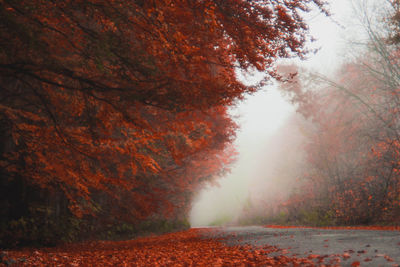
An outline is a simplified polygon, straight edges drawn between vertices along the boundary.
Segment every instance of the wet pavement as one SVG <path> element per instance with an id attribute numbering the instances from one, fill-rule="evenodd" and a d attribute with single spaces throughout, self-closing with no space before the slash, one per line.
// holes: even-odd
<path id="1" fill-rule="evenodd" d="M 256 248 L 268 245 L 279 247 L 280 252 L 274 252 L 271 256 L 279 254 L 284 254 L 289 257 L 306 258 L 311 258 L 319 256 L 319 261 L 325 257 L 327 261 L 320 261 L 318 265 L 329 264 L 329 259 L 336 258 L 340 266 L 350 266 L 355 262 L 359 262 L 361 266 L 400 266 L 400 231 L 370 230 L 337 230 L 310 228 L 269 228 L 258 226 L 248 226 L 246 227 L 229 227 L 213 228 L 207 235 L 214 237 L 219 237 L 225 243 L 229 245 L 250 245 Z"/>

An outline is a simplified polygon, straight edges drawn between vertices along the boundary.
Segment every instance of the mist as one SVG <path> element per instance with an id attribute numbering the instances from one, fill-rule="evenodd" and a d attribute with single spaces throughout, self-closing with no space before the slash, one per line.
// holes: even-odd
<path id="1" fill-rule="evenodd" d="M 294 113 L 294 107 L 284 100 L 278 91 L 275 89 L 265 92 L 260 92 L 249 98 L 240 105 L 237 109 L 232 111 L 232 113 L 240 114 L 239 121 L 241 129 L 238 133 L 235 144 L 239 152 L 239 156 L 231 171 L 228 176 L 219 180 L 219 186 L 210 186 L 205 188 L 199 193 L 191 212 L 190 222 L 192 226 L 196 226 L 219 225 L 235 221 L 253 193 L 250 188 L 259 180 L 257 173 L 260 173 L 259 166 L 262 161 L 259 159 L 264 157 L 268 148 L 267 144 L 272 136 L 276 133 L 290 115 Z"/>
<path id="2" fill-rule="evenodd" d="M 238 122 L 240 127 L 235 144 L 239 154 L 238 159 L 227 176 L 219 179 L 219 186 L 209 186 L 200 191 L 193 202 L 190 218 L 191 227 L 247 223 L 246 218 L 264 217 L 278 212 L 277 208 L 300 185 L 297 179 L 303 165 L 304 152 L 302 148 L 308 122 L 296 113 L 296 108 L 277 88 L 276 84 L 270 84 L 265 90 L 250 96 L 233 110 L 232 114 L 239 117 Z M 332 1 L 330 9 L 333 16 L 328 18 L 319 13 L 310 14 L 308 18 L 311 34 L 318 40 L 309 46 L 320 50 L 315 54 L 311 54 L 307 60 L 303 61 L 295 60 L 281 63 L 288 64 L 294 64 L 329 76 L 337 70 L 338 66 L 346 61 L 348 50 L 344 48 L 349 44 L 345 40 L 349 36 L 356 37 L 360 32 L 354 30 L 354 16 L 352 9 L 354 5 L 351 0 Z M 258 78 L 258 73 L 252 77 L 243 77 L 244 82 L 251 82 Z M 345 25 L 353 25 L 351 28 Z"/>

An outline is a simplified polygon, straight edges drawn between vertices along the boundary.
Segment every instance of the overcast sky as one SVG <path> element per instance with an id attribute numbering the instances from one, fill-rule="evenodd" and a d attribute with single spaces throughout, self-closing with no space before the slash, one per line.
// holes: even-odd
<path id="1" fill-rule="evenodd" d="M 294 112 L 294 107 L 287 102 L 273 86 L 268 86 L 262 91 L 249 97 L 231 112 L 240 116 L 238 121 L 241 129 L 238 133 L 236 143 L 239 154 L 239 159 L 234 166 L 231 173 L 220 180 L 220 187 L 207 188 L 200 192 L 193 206 L 190 219 L 192 226 L 205 226 L 219 220 L 234 218 L 240 210 L 248 197 L 249 187 L 255 167 L 259 162 L 269 138 L 281 127 L 290 114 Z M 333 0 L 330 5 L 332 17 L 328 18 L 317 12 L 310 14 L 308 19 L 311 34 L 318 40 L 312 46 L 321 48 L 316 55 L 310 55 L 308 60 L 302 62 L 294 61 L 300 65 L 328 75 L 334 72 L 344 58 L 344 53 L 346 44 L 345 37 L 350 35 L 355 36 L 359 33 L 354 28 L 355 24 L 351 0 Z"/>

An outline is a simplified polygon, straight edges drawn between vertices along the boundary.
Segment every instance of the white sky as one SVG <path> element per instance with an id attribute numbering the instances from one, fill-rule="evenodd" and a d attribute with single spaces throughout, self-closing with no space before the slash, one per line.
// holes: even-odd
<path id="1" fill-rule="evenodd" d="M 240 210 L 247 198 L 255 166 L 259 163 L 262 152 L 268 140 L 283 124 L 286 118 L 294 111 L 294 107 L 284 100 L 274 86 L 270 86 L 250 97 L 231 112 L 240 115 L 239 124 L 242 128 L 238 133 L 236 143 L 239 154 L 239 159 L 234 166 L 231 173 L 219 181 L 220 187 L 207 188 L 200 192 L 193 206 L 190 220 L 192 226 L 206 226 L 217 220 L 233 219 Z M 333 16 L 329 18 L 317 12 L 309 15 L 309 22 L 311 34 L 318 40 L 312 46 L 321 48 L 316 55 L 309 55 L 309 59 L 304 62 L 294 61 L 300 65 L 327 74 L 331 73 L 338 67 L 343 56 L 342 51 L 346 44 L 343 37 L 349 33 L 349 28 L 343 25 L 354 25 L 351 0 L 332 0 L 330 10 Z M 356 31 L 349 34 L 356 34 Z"/>

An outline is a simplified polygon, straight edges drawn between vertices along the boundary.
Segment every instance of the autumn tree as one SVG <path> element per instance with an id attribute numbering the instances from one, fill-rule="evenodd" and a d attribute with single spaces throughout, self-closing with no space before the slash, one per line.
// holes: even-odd
<path id="1" fill-rule="evenodd" d="M 383 222 L 392 223 L 398 221 L 400 208 L 398 200 L 400 186 L 398 173 L 399 149 L 399 77 L 398 46 L 392 42 L 392 33 L 387 36 L 380 34 L 391 31 L 377 30 L 388 25 L 380 25 L 366 18 L 364 26 L 369 39 L 359 56 L 352 61 L 342 65 L 335 78 L 330 79 L 319 74 L 312 74 L 310 79 L 301 78 L 301 74 L 291 79 L 289 83 L 282 85 L 282 89 L 286 91 L 297 106 L 299 112 L 313 123 L 314 128 L 306 144 L 308 170 L 302 176 L 314 193 L 310 194 L 308 190 L 304 190 L 288 202 L 289 207 L 301 201 L 304 209 L 314 206 L 314 210 L 308 208 L 308 212 L 317 212 L 321 223 L 324 216 L 330 223 L 349 224 L 367 224 Z M 286 73 L 295 73 L 296 69 L 286 67 Z"/>
<path id="2" fill-rule="evenodd" d="M 247 86 L 237 79 L 236 70 L 250 71 L 254 69 L 266 72 L 266 80 L 277 77 L 274 66 L 277 59 L 295 56 L 303 57 L 306 53 L 307 27 L 301 16 L 314 5 L 324 12 L 323 1 L 315 0 L 267 1 L 221 0 L 193 1 L 45 1 L 3 0 L 0 5 L 0 117 L 2 133 L 1 162 L 2 187 L 6 192 L 10 188 L 25 188 L 27 184 L 41 188 L 51 203 L 56 198 L 66 199 L 70 211 L 78 217 L 97 213 L 106 214 L 123 205 L 125 210 L 117 212 L 122 217 L 144 218 L 155 212 L 187 202 L 192 191 L 205 181 L 209 181 L 230 162 L 229 144 L 234 136 L 235 125 L 229 117 L 226 107 L 264 85 Z M 7 196 L 1 201 L 6 207 L 3 213 L 5 220 L 21 218 L 21 214 L 11 215 L 14 203 Z M 27 193 L 21 189 L 20 195 L 26 197 Z M 57 204 L 52 210 L 60 210 Z"/>

